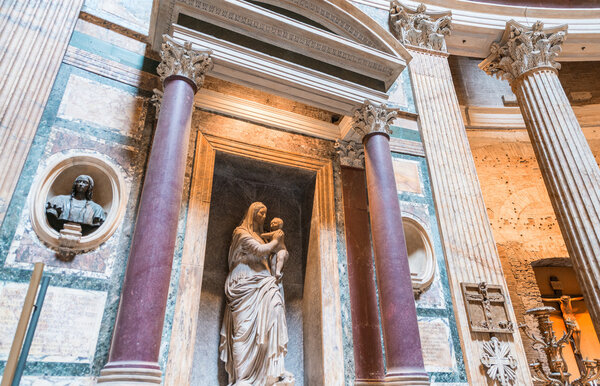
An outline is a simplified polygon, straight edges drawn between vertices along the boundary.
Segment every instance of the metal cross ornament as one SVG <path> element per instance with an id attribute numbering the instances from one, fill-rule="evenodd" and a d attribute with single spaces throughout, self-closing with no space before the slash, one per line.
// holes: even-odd
<path id="1" fill-rule="evenodd" d="M 495 337 L 492 337 L 490 341 L 483 343 L 483 352 L 480 358 L 481 362 L 487 369 L 487 376 L 491 379 L 495 381 L 501 386 L 511 386 L 516 378 L 517 360 L 511 355 L 509 343 L 501 342 Z"/>

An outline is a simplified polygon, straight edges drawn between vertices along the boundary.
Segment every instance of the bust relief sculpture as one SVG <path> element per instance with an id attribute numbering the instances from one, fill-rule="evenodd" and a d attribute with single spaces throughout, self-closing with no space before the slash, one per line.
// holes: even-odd
<path id="1" fill-rule="evenodd" d="M 270 242 L 266 243 L 261 236 L 267 210 L 266 206 L 258 201 L 250 205 L 240 225 L 234 230 L 228 258 L 229 272 L 225 284 L 226 306 L 220 337 L 219 352 L 229 377 L 229 385 L 240 386 L 273 386 L 294 385 L 294 376 L 285 370 L 284 359 L 287 352 L 288 337 L 283 294 L 279 288 L 278 279 L 271 270 L 269 263 L 275 254 L 281 251 L 284 233 L 280 228 L 269 233 Z"/>
<path id="2" fill-rule="evenodd" d="M 80 175 L 74 181 L 72 187 L 71 195 L 62 195 L 56 196 L 47 201 L 46 206 L 46 213 L 49 221 L 53 228 L 60 232 L 65 223 L 73 223 L 78 224 L 88 229 L 100 226 L 106 220 L 106 213 L 100 205 L 92 201 L 94 185 L 94 181 L 90 176 L 84 175 Z"/>

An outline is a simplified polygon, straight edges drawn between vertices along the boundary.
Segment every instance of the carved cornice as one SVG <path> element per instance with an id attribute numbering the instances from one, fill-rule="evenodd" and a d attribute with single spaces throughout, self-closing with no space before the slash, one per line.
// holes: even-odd
<path id="1" fill-rule="evenodd" d="M 364 169 L 364 148 L 362 144 L 356 142 L 351 140 L 349 141 L 337 140 L 335 144 L 335 148 L 340 158 L 340 162 L 342 166 L 345 166 Z"/>
<path id="2" fill-rule="evenodd" d="M 213 65 L 212 60 L 210 56 L 211 50 L 198 50 L 192 49 L 192 43 L 185 41 L 183 46 L 167 35 L 163 35 L 163 42 L 161 48 L 161 62 L 157 68 L 157 72 L 162 82 L 167 78 L 171 76 L 181 76 L 190 79 L 195 85 L 197 89 L 201 88 L 203 83 L 206 72 L 211 70 Z"/>
<path id="3" fill-rule="evenodd" d="M 450 11 L 442 12 L 427 12 L 427 7 L 422 3 L 415 9 L 405 5 L 397 1 L 392 1 L 390 11 L 390 27 L 395 36 L 404 44 L 439 51 L 447 52 L 445 37 L 451 33 L 452 25 L 452 17 Z"/>
<path id="4" fill-rule="evenodd" d="M 390 125 L 397 116 L 400 109 L 388 107 L 386 104 L 377 104 L 370 101 L 365 101 L 361 107 L 355 109 L 353 113 L 352 129 L 363 138 L 370 134 L 379 133 L 383 133 L 389 136 L 391 133 Z"/>
<path id="5" fill-rule="evenodd" d="M 493 42 L 490 48 L 491 54 L 478 66 L 489 75 L 494 75 L 500 78 L 506 79 L 511 82 L 526 72 L 538 68 L 545 68 L 560 69 L 560 63 L 556 63 L 556 58 L 561 50 L 567 34 L 567 25 L 558 26 L 544 31 L 544 24 L 540 21 L 535 22 L 532 27 L 525 26 L 511 19 L 506 25 L 506 29 L 500 42 Z"/>
<path id="6" fill-rule="evenodd" d="M 150 101 L 152 103 L 155 108 L 155 113 L 157 120 L 160 112 L 160 107 L 162 102 L 163 96 L 163 92 L 157 89 L 153 89 L 153 95 Z"/>

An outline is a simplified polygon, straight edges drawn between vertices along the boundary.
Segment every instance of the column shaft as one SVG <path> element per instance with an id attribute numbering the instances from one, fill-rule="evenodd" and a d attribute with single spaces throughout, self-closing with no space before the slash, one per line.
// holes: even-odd
<path id="1" fill-rule="evenodd" d="M 150 373 L 144 375 L 160 382 L 160 371 L 158 359 L 171 272 L 171 268 L 177 232 L 177 225 L 181 202 L 189 138 L 191 113 L 193 105 L 195 88 L 189 80 L 178 76 L 171 76 L 165 80 L 160 114 L 147 167 L 136 225 L 131 248 L 108 364 L 104 368 L 100 382 L 115 381 L 126 381 L 129 374 L 122 376 L 129 371 L 117 369 L 148 368 Z"/>
<path id="2" fill-rule="evenodd" d="M 479 360 L 483 342 L 489 340 L 489 334 L 471 333 L 461 289 L 461 282 L 497 284 L 502 286 L 508 303 L 509 318 L 516 326 L 516 321 L 489 222 L 459 106 L 453 84 L 446 54 L 414 49 L 410 51 L 414 59 L 409 63 L 411 79 L 414 85 L 415 101 L 419 115 L 422 136 L 427 158 L 446 260 L 458 328 L 461 339 L 470 384 L 483 385 L 489 382 Z M 520 335 L 517 330 L 513 335 L 498 334 L 498 339 L 509 342 L 512 353 L 518 362 L 516 384 L 531 384 L 531 379 Z"/>
<path id="3" fill-rule="evenodd" d="M 342 166 L 342 176 L 344 211 L 344 217 L 348 263 L 348 269 L 349 289 L 350 293 L 356 381 L 357 385 L 383 381 L 385 373 L 381 340 L 377 299 L 370 235 L 365 178 L 364 170 Z"/>
<path id="4" fill-rule="evenodd" d="M 542 174 L 581 288 L 597 334 L 600 336 L 600 291 L 599 285 L 600 271 L 600 170 L 554 69 L 546 66 L 526 72 L 511 83 L 517 97 Z"/>
<path id="5" fill-rule="evenodd" d="M 380 304 L 386 363 L 386 379 L 389 384 L 406 385 L 429 385 L 429 379 L 424 367 L 409 265 L 392 162 L 388 135 L 378 132 L 367 135 L 364 140 L 365 152 L 365 164 L 372 236 Z"/>

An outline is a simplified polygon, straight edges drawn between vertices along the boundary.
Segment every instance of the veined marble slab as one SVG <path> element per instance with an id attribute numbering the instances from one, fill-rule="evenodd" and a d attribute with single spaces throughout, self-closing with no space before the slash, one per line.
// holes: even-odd
<path id="1" fill-rule="evenodd" d="M 102 317 L 107 296 L 105 292 L 57 287 L 50 286 L 48 290 L 28 358 L 31 361 L 88 363 L 92 361 L 97 343 Z M 6 360 L 8 355 L 24 300 L 27 289 L 29 283 L 0 282 L 0 360 Z"/>
<path id="2" fill-rule="evenodd" d="M 397 190 L 399 193 L 406 192 L 410 192 L 419 194 L 423 193 L 422 183 L 419 174 L 419 162 L 393 157 L 393 166 L 395 177 Z"/>
<path id="3" fill-rule="evenodd" d="M 91 377 L 71 377 L 49 376 L 25 376 L 21 379 L 20 386 L 90 386 L 95 385 L 95 379 Z"/>
<path id="4" fill-rule="evenodd" d="M 102 126 L 113 130 L 123 135 L 136 138 L 140 137 L 143 124 L 140 120 L 143 116 L 143 99 L 123 90 L 76 75 L 70 75 L 57 115 L 59 118 Z"/>
<path id="5" fill-rule="evenodd" d="M 449 326 L 447 318 L 420 318 L 418 322 L 422 347 L 425 368 L 427 372 L 449 372 L 453 371 L 455 364 Z"/>

